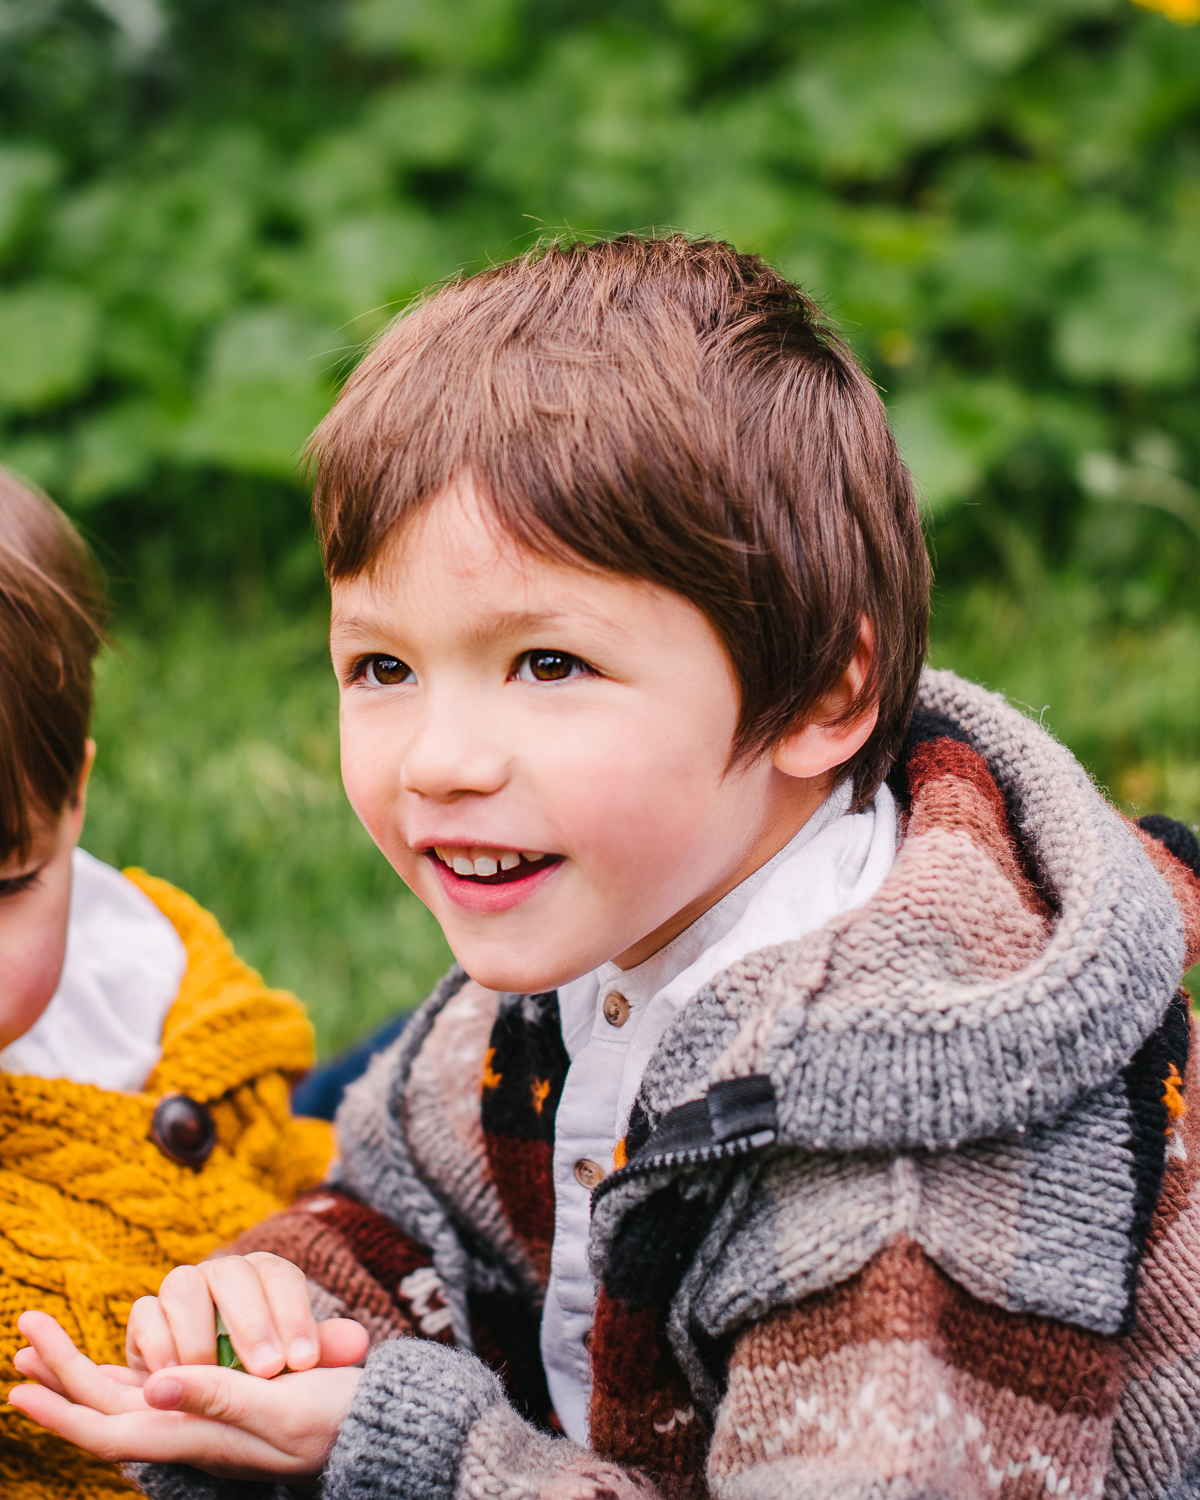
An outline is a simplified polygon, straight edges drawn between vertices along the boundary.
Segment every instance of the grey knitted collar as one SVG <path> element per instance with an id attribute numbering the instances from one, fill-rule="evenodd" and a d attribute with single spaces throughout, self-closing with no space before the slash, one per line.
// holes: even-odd
<path id="1" fill-rule="evenodd" d="M 966 1141 L 1016 1134 L 1062 1116 L 1080 1097 L 1110 1082 L 1159 1024 L 1181 978 L 1183 927 L 1175 902 L 1132 833 L 1098 793 L 1078 763 L 1051 735 L 996 696 L 945 671 L 924 672 L 919 707 L 951 722 L 982 757 L 1011 810 L 1018 836 L 1057 907 L 1042 951 L 1017 970 L 989 976 L 945 934 L 914 920 L 913 881 L 941 881 L 932 903 L 971 899 L 952 863 L 932 872 L 901 856 L 870 904 L 799 940 L 752 954 L 715 979 L 681 1013 L 646 1068 L 638 1102 L 651 1128 L 676 1107 L 706 1095 L 711 1085 L 755 1075 L 772 1081 L 779 1143 L 833 1151 L 953 1148 Z"/>

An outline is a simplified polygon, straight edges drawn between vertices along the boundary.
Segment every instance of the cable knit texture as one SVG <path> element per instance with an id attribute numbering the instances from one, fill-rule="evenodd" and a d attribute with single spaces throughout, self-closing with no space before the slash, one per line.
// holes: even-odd
<path id="1" fill-rule="evenodd" d="M 162 1055 L 141 1093 L 118 1093 L 66 1081 L 0 1074 L 0 1381 L 3 1398 L 18 1379 L 11 1357 L 24 1343 L 14 1325 L 21 1312 L 35 1307 L 55 1315 L 87 1355 L 98 1362 L 123 1362 L 125 1320 L 136 1297 L 155 1293 L 164 1274 L 175 1265 L 199 1260 L 318 1181 L 328 1166 L 334 1142 L 325 1123 L 291 1118 L 287 1082 L 312 1063 L 312 1032 L 302 1008 L 290 995 L 270 989 L 237 958 L 214 918 L 183 893 L 136 870 L 126 872 L 174 924 L 187 949 L 188 968 L 164 1026 Z M 90 1500 L 131 1492 L 119 1472 L 53 1437 L 6 1405 L 0 1408 L 0 1493 L 8 1500 Z M 211 1109 L 218 1142 L 202 1169 L 181 1166 L 161 1154 L 150 1138 L 151 1117 L 161 1095 L 182 1091 Z"/>
<path id="2" fill-rule="evenodd" d="M 441 987 L 395 1049 L 351 1092 L 339 1121 L 344 1164 L 328 1190 L 251 1232 L 243 1243 L 283 1247 L 342 1304 L 367 1270 L 391 1311 L 324 1480 L 326 1495 L 573 1500 L 643 1496 L 724 1500 L 1136 1500 L 1194 1497 L 1200 1484 L 1200 1129 L 1188 1106 L 1200 1087 L 1182 971 L 1200 957 L 1200 858 L 1169 819 L 1126 824 L 1054 739 L 995 696 L 945 673 L 926 672 L 919 707 L 890 782 L 902 809 L 903 838 L 893 870 L 871 901 L 802 939 L 749 955 L 698 993 L 650 1059 L 615 1170 L 594 1191 L 590 1257 L 599 1295 L 591 1340 L 590 1451 L 557 1437 L 530 1359 L 545 1273 L 553 1117 L 566 1069 L 555 996 L 489 996 L 456 974 Z M 391 1284 L 377 1245 L 392 1235 L 391 1256 L 422 1268 Z M 485 1381 L 485 1362 L 502 1374 L 505 1392 Z"/>

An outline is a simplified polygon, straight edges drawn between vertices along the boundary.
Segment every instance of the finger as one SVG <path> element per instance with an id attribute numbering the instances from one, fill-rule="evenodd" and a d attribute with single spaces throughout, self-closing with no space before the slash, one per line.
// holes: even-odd
<path id="1" fill-rule="evenodd" d="M 134 1304 L 126 1328 L 126 1357 L 130 1368 L 148 1372 L 181 1363 L 169 1322 L 158 1297 L 139 1298 Z"/>
<path id="2" fill-rule="evenodd" d="M 191 1463 L 215 1474 L 238 1478 L 261 1478 L 267 1475 L 287 1476 L 296 1471 L 296 1464 L 272 1445 L 255 1436 L 203 1418 L 145 1408 L 125 1414 L 108 1415 L 74 1403 L 39 1385 L 18 1385 L 9 1392 L 9 1403 L 39 1424 L 110 1463 L 134 1461 L 158 1463 Z"/>
<path id="3" fill-rule="evenodd" d="M 330 1319 L 317 1324 L 320 1347 L 319 1365 L 323 1368 L 334 1368 L 355 1365 L 365 1357 L 370 1344 L 370 1335 L 363 1325 L 351 1319 Z"/>
<path id="4" fill-rule="evenodd" d="M 110 1415 L 146 1407 L 140 1388 L 114 1381 L 100 1371 L 96 1365 L 77 1350 L 70 1338 L 51 1316 L 39 1312 L 27 1312 L 18 1319 L 18 1329 L 30 1342 L 55 1382 L 49 1388 L 52 1393 Z"/>
<path id="5" fill-rule="evenodd" d="M 286 1364 L 282 1340 L 275 1327 L 263 1284 L 256 1266 L 245 1257 L 227 1256 L 204 1263 L 202 1270 L 206 1276 L 213 1301 L 220 1311 L 234 1348 L 247 1372 L 259 1377 L 271 1377 L 281 1372 Z"/>
<path id="6" fill-rule="evenodd" d="M 321 1354 L 316 1321 L 312 1312 L 307 1279 L 299 1267 L 279 1256 L 265 1252 L 252 1252 L 246 1258 L 256 1272 L 264 1292 L 272 1321 L 284 1352 L 287 1366 L 294 1371 L 306 1370 L 317 1364 Z"/>
<path id="7" fill-rule="evenodd" d="M 188 1414 L 251 1435 L 319 1471 L 361 1379 L 361 1370 L 333 1369 L 289 1373 L 270 1381 L 224 1367 L 182 1366 L 149 1376 L 145 1390 L 146 1403 L 155 1410 Z"/>
<path id="8" fill-rule="evenodd" d="M 217 1356 L 214 1305 L 205 1271 L 195 1266 L 179 1266 L 168 1273 L 161 1284 L 157 1301 L 168 1327 L 175 1362 L 183 1364 L 216 1364 Z"/>
<path id="9" fill-rule="evenodd" d="M 96 1366 L 100 1372 L 117 1383 L 141 1389 L 147 1377 L 146 1373 L 130 1369 L 126 1366 L 108 1364 Z"/>
<path id="10" fill-rule="evenodd" d="M 65 1389 L 49 1367 L 40 1357 L 32 1346 L 18 1350 L 15 1354 L 13 1362 L 19 1374 L 27 1380 L 36 1381 L 60 1395 L 65 1395 Z"/>

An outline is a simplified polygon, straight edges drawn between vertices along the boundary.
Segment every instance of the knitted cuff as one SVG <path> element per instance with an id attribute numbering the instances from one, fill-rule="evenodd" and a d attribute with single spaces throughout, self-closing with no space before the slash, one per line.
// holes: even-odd
<path id="1" fill-rule="evenodd" d="M 436 1342 L 406 1337 L 379 1344 L 370 1352 L 355 1398 L 342 1424 L 325 1470 L 322 1500 L 453 1500 L 464 1444 L 473 1425 L 486 1410 L 504 1398 L 499 1379 L 474 1356 Z"/>
<path id="2" fill-rule="evenodd" d="M 122 1466 L 123 1476 L 153 1500 L 316 1500 L 319 1492 L 315 1484 L 284 1485 L 271 1482 L 246 1481 L 216 1478 L 190 1466 L 178 1464 L 129 1463 Z"/>

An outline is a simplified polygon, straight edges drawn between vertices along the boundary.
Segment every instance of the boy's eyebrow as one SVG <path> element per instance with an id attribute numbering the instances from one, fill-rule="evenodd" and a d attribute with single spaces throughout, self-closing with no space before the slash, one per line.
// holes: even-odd
<path id="1" fill-rule="evenodd" d="M 495 611 L 472 622 L 466 633 L 477 639 L 554 626 L 582 616 L 611 633 L 614 623 L 609 616 L 579 601 L 570 611 L 557 609 Z M 331 620 L 331 632 L 368 635 L 393 628 L 385 615 L 376 617 L 360 614 L 340 616 L 335 612 Z"/>

